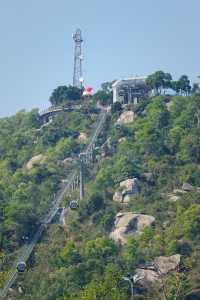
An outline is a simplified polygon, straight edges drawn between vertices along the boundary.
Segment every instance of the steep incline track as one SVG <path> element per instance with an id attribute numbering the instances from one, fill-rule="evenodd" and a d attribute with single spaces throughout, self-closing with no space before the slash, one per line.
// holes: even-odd
<path id="1" fill-rule="evenodd" d="M 29 258 L 34 248 L 41 236 L 43 232 L 51 222 L 55 216 L 61 203 L 63 199 L 65 194 L 70 191 L 70 188 L 73 182 L 79 171 L 80 170 L 76 169 L 69 175 L 68 180 L 66 186 L 61 189 L 56 196 L 52 206 L 50 210 L 43 220 L 42 224 L 40 226 L 30 242 L 28 244 L 23 250 L 21 254 L 16 260 L 13 265 L 12 271 L 9 274 L 9 278 L 3 289 L 0 294 L 0 299 L 4 299 L 6 296 L 10 287 L 12 286 L 17 278 L 17 269 L 16 271 L 17 262 L 22 261 L 26 262 Z M 85 151 L 86 153 L 90 152 L 93 148 L 102 129 L 105 121 L 106 119 L 106 112 L 102 111 L 97 122 L 97 124 L 90 139 Z"/>

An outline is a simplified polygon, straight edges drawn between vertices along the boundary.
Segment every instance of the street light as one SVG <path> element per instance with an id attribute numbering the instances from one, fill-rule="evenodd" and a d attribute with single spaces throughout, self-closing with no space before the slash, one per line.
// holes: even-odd
<path id="1" fill-rule="evenodd" d="M 129 282 L 131 290 L 131 300 L 134 300 L 134 284 L 135 284 L 140 280 L 144 278 L 145 277 L 140 276 L 137 274 L 134 275 L 128 274 L 126 278 L 126 276 L 124 277 L 122 277 L 122 279 Z"/>

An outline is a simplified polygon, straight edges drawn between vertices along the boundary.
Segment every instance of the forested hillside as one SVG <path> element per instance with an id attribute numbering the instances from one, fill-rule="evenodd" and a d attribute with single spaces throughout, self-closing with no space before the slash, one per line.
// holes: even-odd
<path id="1" fill-rule="evenodd" d="M 40 119 L 37 110 L 34 110 L 29 113 L 23 111 L 18 113 L 13 117 L 1 119 L 0 124 L 0 200 L 1 240 L 1 255 L 2 261 L 6 260 L 7 255 L 11 255 L 15 253 L 24 242 L 29 240 L 40 223 L 42 218 L 47 212 L 56 192 L 60 187 L 61 180 L 67 176 L 68 172 L 67 167 L 64 168 L 64 160 L 68 157 L 76 157 L 86 143 L 78 137 L 82 131 L 88 136 L 97 116 L 96 114 L 87 114 L 86 108 L 83 107 L 79 112 L 61 113 L 53 120 L 47 124 L 43 124 Z"/>
<path id="2" fill-rule="evenodd" d="M 66 225 L 64 229 L 56 220 L 48 229 L 38 245 L 30 261 L 26 272 L 18 278 L 18 283 L 22 288 L 21 292 L 15 290 L 13 299 L 39 300 L 96 300 L 130 300 L 129 282 L 122 278 L 128 274 L 139 276 L 134 283 L 134 299 L 200 299 L 200 251 L 200 95 L 195 93 L 191 96 L 169 96 L 161 95 L 142 101 L 135 106 L 131 104 L 123 108 L 118 104 L 113 105 L 96 151 L 96 159 L 93 167 L 85 166 L 86 186 L 86 195 L 77 210 L 70 211 L 66 217 Z M 0 120 L 0 183 L 1 259 L 2 263 L 1 284 L 3 284 L 12 259 L 7 258 L 21 247 L 31 237 L 51 203 L 62 179 L 66 178 L 73 166 L 66 164 L 66 158 L 77 156 L 87 141 L 80 139 L 80 131 L 89 137 L 98 115 L 93 106 L 89 109 L 86 104 L 77 112 L 64 112 L 59 114 L 46 126 L 42 125 L 36 109 L 31 112 L 20 112 L 14 116 Z M 132 217 L 123 232 L 119 230 L 120 220 L 124 216 Z M 66 195 L 63 206 L 67 206 L 70 199 L 78 198 L 78 190 L 70 195 Z M 134 189 L 123 190 L 126 179 L 133 179 Z M 167 261 L 168 257 L 180 258 L 176 266 L 171 268 L 172 263 Z M 122 122 L 122 115 L 128 112 L 133 118 Z M 159 265 L 160 256 L 164 262 Z M 36 156 L 35 162 L 29 160 Z"/>

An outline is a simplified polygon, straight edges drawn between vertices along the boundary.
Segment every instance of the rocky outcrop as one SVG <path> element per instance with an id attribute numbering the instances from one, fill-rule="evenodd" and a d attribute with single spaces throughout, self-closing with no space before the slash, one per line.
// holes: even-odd
<path id="1" fill-rule="evenodd" d="M 138 183 L 138 182 L 137 178 L 131 178 L 133 179 L 128 179 L 121 182 L 120 183 L 120 188 L 123 189 L 122 192 L 122 194 L 130 193 L 134 194 L 139 192 Z"/>
<path id="2" fill-rule="evenodd" d="M 157 257 L 154 260 L 154 264 L 158 270 L 158 274 L 159 273 L 163 275 L 164 275 L 170 272 L 171 271 L 176 270 L 177 268 L 180 264 L 181 259 L 181 255 L 180 254 L 176 254 L 168 257 L 163 256 Z"/>
<path id="3" fill-rule="evenodd" d="M 183 183 L 182 188 L 182 190 L 188 192 L 196 190 L 195 189 L 191 184 L 187 183 Z"/>
<path id="4" fill-rule="evenodd" d="M 125 142 L 126 141 L 126 137 L 122 137 L 117 141 L 120 143 Z"/>
<path id="5" fill-rule="evenodd" d="M 122 192 L 116 191 L 113 196 L 113 201 L 121 203 L 123 202 L 123 199 Z"/>
<path id="6" fill-rule="evenodd" d="M 81 142 L 86 143 L 88 141 L 88 137 L 86 133 L 84 132 L 80 132 L 78 138 Z"/>
<path id="7" fill-rule="evenodd" d="M 117 121 L 117 124 L 127 124 L 133 122 L 135 118 L 135 115 L 133 111 L 124 111 L 120 116 Z"/>
<path id="8" fill-rule="evenodd" d="M 137 178 L 131 178 L 133 179 L 128 179 L 121 182 L 120 181 L 119 190 L 116 191 L 113 196 L 113 201 L 121 203 L 128 203 L 130 200 L 132 195 L 134 195 L 138 193 L 139 191 L 138 182 Z"/>
<path id="9" fill-rule="evenodd" d="M 121 242 L 122 244 L 126 244 L 127 240 L 128 237 L 132 235 L 140 234 L 146 226 L 150 226 L 155 222 L 155 218 L 153 216 L 141 214 L 135 214 L 131 212 L 121 212 L 116 215 L 116 217 L 114 225 L 114 229 L 109 236 L 117 242 Z"/>
<path id="10" fill-rule="evenodd" d="M 151 286 L 157 282 L 160 282 L 161 280 L 159 275 L 156 271 L 148 269 L 136 269 L 135 274 L 140 278 L 137 283 L 146 288 L 150 288 Z"/>
<path id="11" fill-rule="evenodd" d="M 168 198 L 170 202 L 175 202 L 179 200 L 180 198 L 180 196 L 172 194 L 168 194 Z"/>
<path id="12" fill-rule="evenodd" d="M 140 268 L 136 269 L 136 275 L 140 278 L 138 282 L 141 285 L 146 288 L 148 288 L 157 282 L 161 282 L 161 277 L 175 270 L 179 267 L 181 260 L 181 255 L 178 254 L 167 257 L 163 256 L 157 257 L 154 260 L 152 264 L 148 267 Z"/>
<path id="13" fill-rule="evenodd" d="M 44 157 L 42 154 L 38 154 L 40 155 L 37 155 L 33 157 L 27 162 L 26 167 L 27 170 L 31 170 L 34 166 L 40 165 Z"/>
<path id="14" fill-rule="evenodd" d="M 182 195 L 186 193 L 187 192 L 181 189 L 174 189 L 173 191 L 173 195 L 174 194 L 178 196 Z"/>
<path id="15" fill-rule="evenodd" d="M 168 193 L 167 195 L 169 199 L 171 202 L 175 202 L 180 199 L 181 196 L 189 192 L 194 192 L 192 191 L 199 192 L 200 192 L 200 188 L 199 187 L 195 187 L 188 183 L 183 183 L 182 188 L 180 189 L 174 189 L 172 193 Z"/>
<path id="16" fill-rule="evenodd" d="M 173 101 L 170 101 L 166 103 L 166 106 L 169 111 L 170 111 L 171 108 L 173 104 Z"/>

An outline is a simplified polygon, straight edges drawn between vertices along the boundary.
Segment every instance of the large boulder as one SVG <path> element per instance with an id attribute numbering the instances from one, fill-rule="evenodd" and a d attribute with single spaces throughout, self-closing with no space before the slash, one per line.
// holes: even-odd
<path id="1" fill-rule="evenodd" d="M 123 204 L 128 204 L 130 202 L 132 194 L 131 196 L 131 194 L 127 194 L 123 195 L 123 193 L 119 191 L 116 191 L 113 196 L 113 201 Z"/>
<path id="2" fill-rule="evenodd" d="M 125 204 L 129 203 L 130 200 L 132 195 L 137 194 L 139 191 L 138 182 L 137 178 L 131 178 L 133 179 L 128 179 L 121 182 L 120 183 L 120 190 L 116 191 L 113 196 L 113 201 L 121 203 L 125 203 Z"/>
<path id="3" fill-rule="evenodd" d="M 171 271 L 176 270 L 177 268 L 180 264 L 181 259 L 181 255 L 180 254 L 176 254 L 168 257 L 163 256 L 157 257 L 154 260 L 154 264 L 160 273 L 160 274 L 164 275 L 170 272 Z"/>
<path id="4" fill-rule="evenodd" d="M 173 191 L 173 195 L 174 194 L 178 196 L 180 196 L 186 193 L 187 193 L 187 192 L 181 189 L 174 189 Z"/>
<path id="5" fill-rule="evenodd" d="M 139 284 L 144 287 L 147 288 L 151 287 L 151 286 L 157 282 L 160 282 L 161 280 L 159 275 L 156 271 L 148 269 L 139 269 L 139 268 L 135 270 L 135 273 L 138 277 L 139 278 L 138 283 Z"/>
<path id="6" fill-rule="evenodd" d="M 120 143 L 125 142 L 126 141 L 126 137 L 122 137 L 117 141 Z"/>
<path id="7" fill-rule="evenodd" d="M 126 124 L 130 123 L 134 121 L 135 115 L 133 111 L 127 111 L 123 112 L 120 116 L 117 121 L 117 124 Z"/>
<path id="8" fill-rule="evenodd" d="M 181 259 L 181 255 L 180 254 L 176 254 L 168 257 L 163 256 L 157 257 L 154 260 L 152 264 L 150 264 L 150 267 L 138 268 L 135 273 L 138 277 L 139 278 L 138 283 L 143 286 L 143 287 L 148 288 L 157 282 L 161 282 L 161 277 L 177 269 L 180 264 Z"/>
<path id="9" fill-rule="evenodd" d="M 78 137 L 79 141 L 84 142 L 82 143 L 86 143 L 88 141 L 88 137 L 86 133 L 84 132 L 80 132 Z"/>
<path id="10" fill-rule="evenodd" d="M 188 192 L 196 190 L 195 189 L 191 184 L 187 183 L 183 183 L 182 188 L 182 190 Z"/>
<path id="11" fill-rule="evenodd" d="M 138 183 L 138 182 L 137 178 L 131 178 L 133 179 L 128 179 L 121 182 L 120 183 L 120 188 L 123 189 L 122 192 L 122 194 L 130 193 L 131 194 L 135 194 L 139 192 Z"/>
<path id="12" fill-rule="evenodd" d="M 180 196 L 176 195 L 172 193 L 173 194 L 170 193 L 167 195 L 170 202 L 175 202 L 179 200 L 180 198 Z"/>
<path id="13" fill-rule="evenodd" d="M 113 201 L 121 203 L 123 202 L 123 199 L 122 192 L 116 191 L 113 196 Z"/>
<path id="14" fill-rule="evenodd" d="M 135 214 L 131 212 L 121 212 L 116 215 L 114 226 L 114 229 L 109 236 L 117 242 L 120 242 L 125 245 L 129 236 L 138 234 L 142 233 L 142 232 L 146 226 L 150 226 L 155 222 L 155 218 L 153 216 L 141 214 Z"/>
<path id="15" fill-rule="evenodd" d="M 26 166 L 27 170 L 31 170 L 34 166 L 40 165 L 44 157 L 42 154 L 38 154 L 40 155 L 37 155 L 33 157 L 27 162 Z"/>

